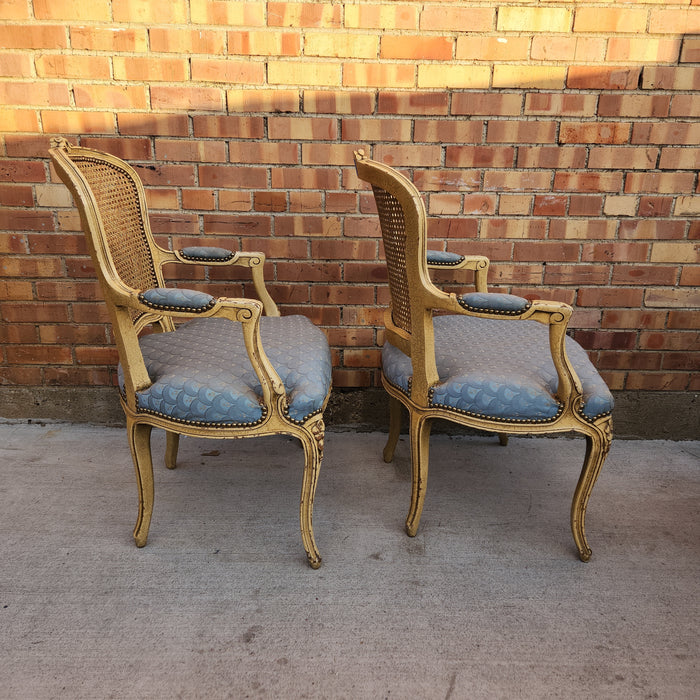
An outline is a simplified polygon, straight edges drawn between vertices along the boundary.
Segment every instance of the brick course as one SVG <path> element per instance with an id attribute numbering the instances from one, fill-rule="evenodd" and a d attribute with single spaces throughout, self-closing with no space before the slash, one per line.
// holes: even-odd
<path id="1" fill-rule="evenodd" d="M 0 4 L 0 325 L 0 382 L 36 386 L 115 384 L 115 349 L 72 203 L 50 168 L 46 152 L 52 135 L 109 151 L 132 162 L 144 180 L 158 242 L 172 247 L 201 242 L 266 253 L 269 285 L 284 313 L 305 313 L 324 328 L 333 346 L 336 387 L 377 386 L 382 312 L 388 300 L 382 246 L 371 197 L 352 171 L 352 152 L 356 147 L 408 173 L 425 194 L 432 247 L 492 257 L 492 288 L 531 297 L 560 299 L 576 305 L 572 328 L 616 390 L 697 390 L 700 253 L 698 150 L 700 143 L 700 5 L 689 0 L 568 1 L 536 3 L 428 0 L 324 3 L 203 0 L 19 0 Z M 241 271 L 172 267 L 171 282 L 231 295 L 252 291 Z M 434 275 L 451 292 L 470 284 L 470 272 Z"/>

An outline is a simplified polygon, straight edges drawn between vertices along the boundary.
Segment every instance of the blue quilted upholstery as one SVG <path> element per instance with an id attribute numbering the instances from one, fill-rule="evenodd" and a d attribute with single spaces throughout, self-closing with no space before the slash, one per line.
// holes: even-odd
<path id="1" fill-rule="evenodd" d="M 561 409 L 556 399 L 557 377 L 550 353 L 547 327 L 534 321 L 513 321 L 453 315 L 443 315 L 434 318 L 436 361 L 440 382 L 432 390 L 430 404 L 482 417 L 515 421 L 547 421 L 555 418 Z M 567 336 L 566 341 L 567 354 L 582 383 L 584 403 L 582 414 L 590 420 L 610 412 L 613 407 L 613 397 L 581 346 Z M 411 359 L 387 342 L 383 349 L 383 373 L 390 382 L 410 394 Z"/>
<path id="2" fill-rule="evenodd" d="M 156 333 L 142 337 L 140 343 L 147 369 L 153 385 L 137 395 L 139 409 L 184 421 L 211 424 L 251 424 L 262 420 L 261 388 L 251 365 L 245 348 L 240 324 L 221 318 L 203 318 L 192 320 L 170 333 Z M 264 349 L 283 382 L 288 395 L 289 417 L 296 421 L 302 421 L 321 410 L 331 384 L 331 361 L 329 347 L 324 333 L 303 316 L 263 317 L 261 321 L 261 336 Z M 120 366 L 120 385 L 124 388 Z"/>
<path id="3" fill-rule="evenodd" d="M 147 305 L 157 309 L 197 311 L 203 311 L 212 307 L 216 300 L 211 295 L 193 290 L 172 288 L 153 288 L 139 294 L 140 300 Z"/>
<path id="4" fill-rule="evenodd" d="M 467 309 L 477 311 L 516 315 L 522 313 L 530 307 L 531 302 L 524 298 L 510 294 L 473 292 L 464 295 L 458 298 L 458 302 Z"/>
<path id="5" fill-rule="evenodd" d="M 456 253 L 448 252 L 444 251 L 428 250 L 426 256 L 428 264 L 449 266 L 459 264 L 464 260 L 464 256 Z"/>

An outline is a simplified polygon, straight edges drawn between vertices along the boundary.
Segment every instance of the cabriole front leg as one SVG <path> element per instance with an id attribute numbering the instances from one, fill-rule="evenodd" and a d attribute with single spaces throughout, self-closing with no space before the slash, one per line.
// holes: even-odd
<path id="1" fill-rule="evenodd" d="M 409 411 L 410 417 L 410 431 L 412 478 L 411 506 L 406 521 L 406 533 L 412 537 L 416 535 L 423 509 L 427 484 L 429 460 L 429 442 L 432 419 Z"/>
<path id="2" fill-rule="evenodd" d="M 315 542 L 313 530 L 313 507 L 317 483 L 323 455 L 324 436 L 325 428 L 323 420 L 319 418 L 308 426 L 309 430 L 300 437 L 304 448 L 305 462 L 300 503 L 300 523 L 302 540 L 309 564 L 314 569 L 318 569 L 321 564 L 321 557 Z"/>
<path id="3" fill-rule="evenodd" d="M 581 560 L 585 562 L 590 559 L 592 551 L 588 544 L 585 533 L 585 518 L 587 505 L 594 485 L 609 451 L 612 438 L 612 418 L 608 418 L 591 427 L 595 430 L 586 436 L 587 444 L 585 460 L 573 498 L 571 510 L 571 526 L 574 539 Z"/>
<path id="4" fill-rule="evenodd" d="M 150 439 L 152 427 L 146 424 L 140 424 L 128 419 L 127 429 L 131 452 L 136 474 L 139 503 L 138 515 L 134 531 L 134 538 L 137 547 L 142 547 L 146 545 L 153 510 L 154 494 L 154 488 L 152 462 L 150 444 Z"/>

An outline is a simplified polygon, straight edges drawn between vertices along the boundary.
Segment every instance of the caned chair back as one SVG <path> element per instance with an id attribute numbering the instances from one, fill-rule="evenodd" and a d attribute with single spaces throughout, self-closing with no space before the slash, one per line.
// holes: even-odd
<path id="1" fill-rule="evenodd" d="M 145 290 L 165 286 L 160 266 L 156 264 L 157 248 L 153 240 L 149 222 L 142 183 L 134 169 L 123 161 L 108 154 L 90 149 L 70 146 L 65 140 L 59 140 L 51 150 L 52 160 L 60 176 L 72 192 L 80 213 L 84 231 L 96 266 L 96 272 L 103 287 L 126 287 L 132 290 Z M 132 312 L 132 320 L 137 323 L 140 315 Z"/>

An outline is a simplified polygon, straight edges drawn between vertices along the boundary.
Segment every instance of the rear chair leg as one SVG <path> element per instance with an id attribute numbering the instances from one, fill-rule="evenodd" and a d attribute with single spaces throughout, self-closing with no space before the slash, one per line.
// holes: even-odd
<path id="1" fill-rule="evenodd" d="M 386 463 L 390 463 L 393 459 L 395 449 L 399 439 L 401 427 L 401 405 L 400 401 L 392 396 L 389 396 L 390 419 L 388 439 L 383 452 L 383 458 Z"/>

